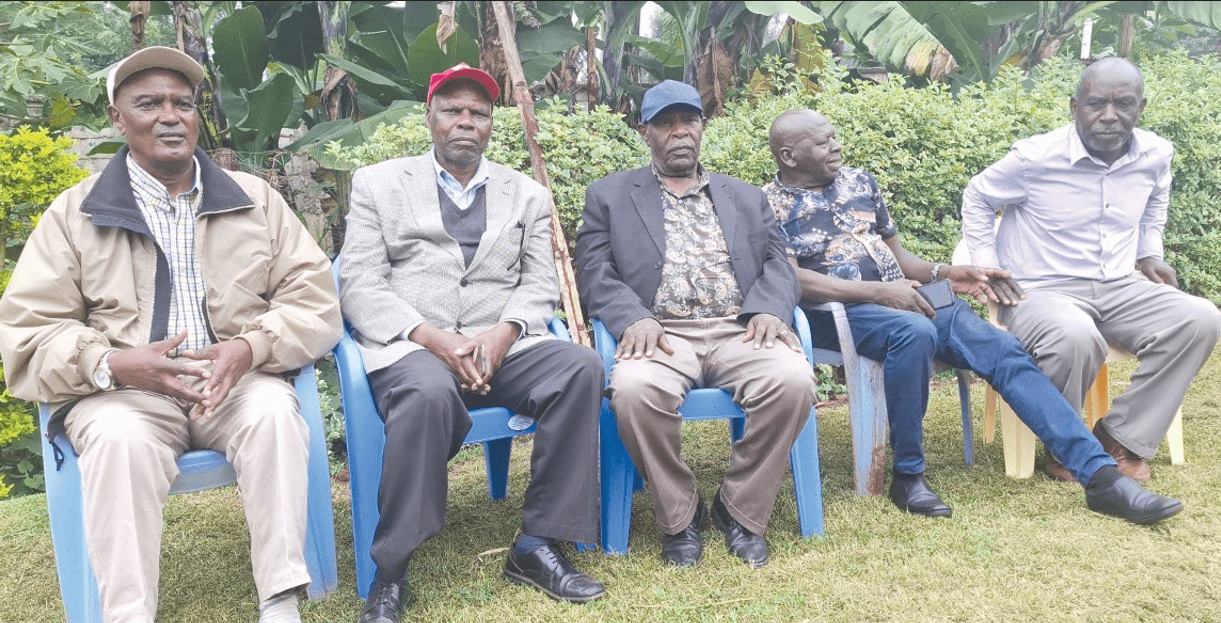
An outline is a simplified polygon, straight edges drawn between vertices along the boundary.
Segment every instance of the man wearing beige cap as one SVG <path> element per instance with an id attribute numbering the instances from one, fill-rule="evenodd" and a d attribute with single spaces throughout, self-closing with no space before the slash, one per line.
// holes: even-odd
<path id="1" fill-rule="evenodd" d="M 306 520 L 308 429 L 300 415 L 289 374 L 328 351 L 340 338 L 340 316 L 328 260 L 279 194 L 259 177 L 220 170 L 196 144 L 200 125 L 194 95 L 204 71 L 191 57 L 171 48 L 153 47 L 136 52 L 113 67 L 108 79 L 109 117 L 128 142 L 104 170 L 62 193 L 44 213 L 26 245 L 0 304 L 0 349 L 10 391 L 20 398 L 54 403 L 50 435 L 66 434 L 79 456 L 87 543 L 106 622 L 151 622 L 156 616 L 162 510 L 178 470 L 175 459 L 190 448 L 208 448 L 223 452 L 235 468 L 251 534 L 253 566 L 262 623 L 298 622 L 297 593 L 310 581 L 303 555 Z"/>
<path id="2" fill-rule="evenodd" d="M 557 600 L 581 604 L 604 596 L 605 586 L 579 570 L 565 557 L 561 542 L 592 543 L 598 539 L 598 419 L 604 378 L 602 361 L 593 350 L 554 338 L 547 330 L 559 297 L 549 226 L 551 209 L 546 189 L 528 177 L 483 157 L 493 128 L 493 103 L 500 90 L 488 73 L 461 64 L 431 77 L 425 117 L 434 148 L 424 155 L 390 160 L 360 169 L 354 175 L 340 275 L 343 312 L 354 333 L 385 430 L 386 441 L 379 491 L 379 517 L 370 552 L 377 570 L 359 623 L 396 623 L 413 600 L 407 569 L 418 547 L 442 529 L 446 509 L 448 461 L 456 455 L 473 423 L 467 409 L 498 405 L 538 421 L 531 454 L 531 479 L 523 497 L 521 532 L 509 550 L 503 576 L 511 582 L 532 587 Z"/>

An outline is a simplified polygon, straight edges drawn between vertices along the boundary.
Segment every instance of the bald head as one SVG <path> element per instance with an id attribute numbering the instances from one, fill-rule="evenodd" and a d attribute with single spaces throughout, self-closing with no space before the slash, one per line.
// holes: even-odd
<path id="1" fill-rule="evenodd" d="M 769 132 L 769 146 L 776 162 L 781 182 L 788 185 L 806 188 L 817 188 L 826 186 L 835 179 L 841 165 L 841 145 L 835 138 L 835 130 L 827 118 L 818 112 L 807 109 L 785 111 L 772 122 Z"/>
<path id="2" fill-rule="evenodd" d="M 1075 96 L 1080 99 L 1088 84 L 1098 81 L 1130 83 L 1136 85 L 1138 92 L 1143 95 L 1143 76 L 1138 67 L 1127 59 L 1118 57 L 1109 57 L 1097 61 L 1088 66 L 1083 72 L 1076 88 Z"/>
<path id="3" fill-rule="evenodd" d="M 1116 58 L 1107 58 L 1094 63 L 1084 71 L 1075 95 L 1070 100 L 1070 107 L 1078 135 L 1086 149 L 1091 155 L 1108 164 L 1112 164 L 1129 151 L 1132 132 L 1146 104 L 1143 94 L 1143 79 L 1138 68 L 1126 59 Z"/>

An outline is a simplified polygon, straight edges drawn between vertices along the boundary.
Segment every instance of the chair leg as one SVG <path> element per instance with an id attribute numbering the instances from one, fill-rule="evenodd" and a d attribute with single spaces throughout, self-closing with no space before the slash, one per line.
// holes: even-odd
<path id="1" fill-rule="evenodd" d="M 1183 444 L 1182 409 L 1180 406 L 1171 424 L 1166 437 L 1168 443 L 1170 456 L 1172 465 L 1180 465 L 1185 463 L 1185 457 Z"/>
<path id="2" fill-rule="evenodd" d="M 504 438 L 483 442 L 486 468 L 490 497 L 495 500 L 503 500 L 507 494 L 507 481 L 511 454 L 512 438 Z"/>
<path id="3" fill-rule="evenodd" d="M 311 581 L 306 593 L 310 599 L 321 599 L 337 589 L 338 585 L 330 472 L 315 372 L 312 365 L 303 369 L 295 381 L 300 413 L 307 423 L 310 430 L 307 496 L 307 530 L 304 548 L 304 554 Z"/>
<path id="4" fill-rule="evenodd" d="M 985 391 L 984 433 L 984 442 L 988 444 L 993 443 L 995 436 L 995 424 L 998 407 L 998 395 L 992 387 L 988 386 Z"/>
<path id="5" fill-rule="evenodd" d="M 790 451 L 790 464 L 792 469 L 800 529 L 802 536 L 807 538 L 816 534 L 820 536 L 824 535 L 824 521 L 822 491 L 818 450 L 817 419 L 816 409 L 812 408 L 806 424 Z"/>
<path id="6" fill-rule="evenodd" d="M 883 488 L 887 422 L 883 373 L 881 363 L 861 357 L 858 364 L 859 377 L 848 384 L 850 416 L 852 421 L 854 466 L 854 487 L 858 495 L 880 495 Z"/>
<path id="7" fill-rule="evenodd" d="M 1108 367 L 1105 363 L 1100 369 L 1094 382 L 1087 392 L 1083 406 L 1086 425 L 1092 430 L 1096 423 L 1104 417 L 1109 409 L 1109 374 Z"/>
<path id="8" fill-rule="evenodd" d="M 632 500 L 637 472 L 618 434 L 615 417 L 609 406 L 609 400 L 604 398 L 600 418 L 601 502 L 600 506 L 602 546 L 606 553 L 622 555 L 628 553 Z"/>
<path id="9" fill-rule="evenodd" d="M 1028 478 L 1033 475 L 1036 437 L 1030 429 L 1019 420 L 1009 405 L 1001 400 L 1001 416 L 1002 436 L 1007 475 L 1016 478 Z"/>
<path id="10" fill-rule="evenodd" d="M 970 380 L 967 372 L 960 369 L 955 370 L 958 382 L 964 441 L 964 461 L 967 466 L 975 466 L 973 446 L 973 432 L 972 413 L 970 397 Z"/>

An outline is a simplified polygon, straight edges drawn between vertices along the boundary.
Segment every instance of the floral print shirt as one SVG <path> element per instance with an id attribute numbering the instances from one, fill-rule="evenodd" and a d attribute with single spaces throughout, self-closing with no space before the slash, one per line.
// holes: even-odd
<path id="1" fill-rule="evenodd" d="M 665 254 L 661 279 L 651 310 L 658 319 L 699 319 L 735 316 L 741 312 L 743 297 L 733 272 L 727 244 L 711 198 L 708 173 L 700 166 L 698 182 L 680 197 L 672 192 L 654 168 L 654 173 L 662 190 L 665 239 Z"/>
<path id="2" fill-rule="evenodd" d="M 902 279 L 903 274 L 893 253 L 885 241 L 897 235 L 897 228 L 887 211 L 880 187 L 873 177 L 861 169 L 843 167 L 828 187 L 819 192 L 785 185 L 776 178 L 763 188 L 774 211 L 782 234 L 788 242 L 790 255 L 795 257 L 800 267 L 847 280 L 862 281 L 892 281 Z"/>

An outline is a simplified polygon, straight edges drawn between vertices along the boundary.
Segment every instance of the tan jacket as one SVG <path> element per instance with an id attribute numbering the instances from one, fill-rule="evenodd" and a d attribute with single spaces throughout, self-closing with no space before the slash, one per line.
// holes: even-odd
<path id="1" fill-rule="evenodd" d="M 166 338 L 170 284 L 168 264 L 153 239 L 135 202 L 128 178 L 125 147 L 115 156 L 105 170 L 64 191 L 42 215 L 23 252 L 0 303 L 0 349 L 9 391 L 21 399 L 61 403 L 97 391 L 90 378 L 105 350 L 137 347 Z M 341 319 L 329 261 L 280 195 L 263 180 L 248 174 L 222 171 L 197 149 L 203 193 L 196 224 L 196 250 L 206 285 L 207 317 L 214 342 L 240 337 L 251 345 L 254 368 L 272 373 L 300 368 L 328 351 L 340 338 Z"/>

